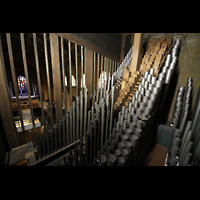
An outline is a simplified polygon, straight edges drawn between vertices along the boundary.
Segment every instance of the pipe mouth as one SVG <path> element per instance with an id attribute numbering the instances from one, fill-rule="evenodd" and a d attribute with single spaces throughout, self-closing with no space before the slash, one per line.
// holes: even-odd
<path id="1" fill-rule="evenodd" d="M 112 163 L 116 162 L 116 160 L 117 160 L 115 155 L 113 154 L 108 154 L 107 157 L 107 162 L 111 162 Z"/>
<path id="2" fill-rule="evenodd" d="M 167 166 L 176 166 L 178 162 L 178 159 L 175 157 L 177 156 L 171 155 L 168 154 Z"/>
<path id="3" fill-rule="evenodd" d="M 116 156 L 120 156 L 121 154 L 121 150 L 117 149 L 115 149 L 114 154 Z"/>
<path id="4" fill-rule="evenodd" d="M 128 139 L 129 137 L 126 135 L 122 135 L 122 138 L 121 139 L 124 144 Z"/>
<path id="5" fill-rule="evenodd" d="M 162 68 L 162 72 L 166 73 L 168 69 L 168 68 L 169 67 L 165 66 L 163 67 Z"/>
<path id="6" fill-rule="evenodd" d="M 105 155 L 102 154 L 98 156 L 97 162 L 104 163 L 108 160 L 107 159 Z"/>
<path id="7" fill-rule="evenodd" d="M 118 148 L 121 147 L 119 148 L 124 148 L 125 146 L 124 142 L 119 142 L 118 144 Z"/>
<path id="8" fill-rule="evenodd" d="M 129 154 L 129 151 L 126 149 L 122 149 L 122 154 L 121 152 L 122 156 L 123 157 L 126 159 Z"/>
<path id="9" fill-rule="evenodd" d="M 125 159 L 123 157 L 119 157 L 118 159 L 118 163 L 119 165 L 123 165 L 125 163 Z"/>
<path id="10" fill-rule="evenodd" d="M 130 141 L 126 141 L 125 146 L 126 147 L 131 148 L 132 147 L 132 143 Z"/>

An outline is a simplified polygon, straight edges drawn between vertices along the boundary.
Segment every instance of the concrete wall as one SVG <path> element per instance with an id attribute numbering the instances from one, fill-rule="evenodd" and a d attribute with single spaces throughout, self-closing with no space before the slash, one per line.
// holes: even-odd
<path id="1" fill-rule="evenodd" d="M 116 33 L 72 33 L 81 39 L 85 40 L 95 45 L 99 48 L 103 50 L 116 57 L 120 58 L 121 44 L 121 38 L 122 38 L 120 34 Z"/>
<path id="2" fill-rule="evenodd" d="M 181 40 L 181 46 L 177 68 L 177 72 L 175 75 L 174 79 L 170 88 L 169 94 L 166 101 L 165 109 L 166 111 L 168 107 L 168 112 L 163 113 L 164 117 L 167 121 L 171 120 L 175 104 L 176 95 L 178 90 L 179 85 L 180 86 L 186 86 L 188 76 L 189 77 L 193 77 L 193 91 L 192 95 L 191 108 L 190 110 L 192 111 L 196 98 L 196 97 L 200 83 L 200 33 L 145 33 L 144 36 L 143 40 L 143 44 L 147 42 L 149 40 L 162 37 L 163 35 L 168 36 L 173 36 L 173 40 L 180 38 Z"/>

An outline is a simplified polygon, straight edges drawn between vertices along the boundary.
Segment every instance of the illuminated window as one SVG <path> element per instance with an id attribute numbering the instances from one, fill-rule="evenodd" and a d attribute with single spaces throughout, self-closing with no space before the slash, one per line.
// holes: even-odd
<path id="1" fill-rule="evenodd" d="M 72 74 L 72 86 L 76 86 L 76 80 Z"/>
<path id="2" fill-rule="evenodd" d="M 67 77 L 65 75 L 65 86 L 67 86 Z"/>
<path id="3" fill-rule="evenodd" d="M 72 74 L 72 86 L 76 86 L 76 80 Z M 65 86 L 67 86 L 67 77 L 65 75 Z"/>
<path id="4" fill-rule="evenodd" d="M 99 88 L 101 88 L 101 76 L 102 78 L 102 86 L 103 88 L 105 84 L 103 84 L 107 81 L 107 77 L 106 72 L 102 71 L 102 74 L 101 72 L 100 77 L 98 83 Z"/>
<path id="5" fill-rule="evenodd" d="M 85 85 L 85 74 L 83 74 L 83 88 Z M 82 86 L 82 78 L 81 80 L 81 88 Z"/>

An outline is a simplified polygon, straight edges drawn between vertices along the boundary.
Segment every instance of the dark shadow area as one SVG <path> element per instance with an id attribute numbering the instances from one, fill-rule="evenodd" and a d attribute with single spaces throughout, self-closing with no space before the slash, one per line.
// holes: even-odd
<path id="1" fill-rule="evenodd" d="M 10 151 L 6 136 L 2 120 L 1 115 L 0 113 L 0 166 L 4 166 L 5 164 L 5 162 L 6 152 Z"/>
<path id="2" fill-rule="evenodd" d="M 173 97 L 175 93 L 177 83 L 179 74 L 179 69 L 176 68 L 176 70 L 173 75 L 172 77 L 170 86 L 168 91 L 167 96 L 165 100 L 165 102 L 163 106 L 161 118 L 160 123 L 162 124 L 166 124 L 167 122 L 168 115 L 170 110 L 170 107 L 172 103 Z"/>

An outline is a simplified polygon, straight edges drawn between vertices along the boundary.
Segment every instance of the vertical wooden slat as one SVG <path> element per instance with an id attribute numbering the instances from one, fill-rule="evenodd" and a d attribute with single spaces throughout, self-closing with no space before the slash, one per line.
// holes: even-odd
<path id="1" fill-rule="evenodd" d="M 122 34 L 121 47 L 120 59 L 120 63 L 123 61 L 124 57 L 124 53 L 125 39 L 125 33 Z"/>
<path id="2" fill-rule="evenodd" d="M 60 67 L 59 54 L 58 37 L 55 33 L 50 33 L 50 38 L 51 56 L 52 64 L 53 80 L 54 92 L 54 96 L 56 108 L 56 122 L 57 124 L 60 122 L 58 121 L 62 119 L 62 101 L 61 86 L 61 82 Z"/>
<path id="3" fill-rule="evenodd" d="M 43 101 L 43 97 L 41 84 L 40 75 L 39 62 L 38 57 L 37 42 L 36 33 L 33 33 L 33 39 L 34 49 L 35 57 L 36 69 L 38 84 L 40 98 L 40 102 L 42 114 L 42 118 L 43 126 L 46 127 L 45 124 L 44 116 Z"/>
<path id="4" fill-rule="evenodd" d="M 67 113 L 67 108 L 66 93 L 65 78 L 65 73 L 64 58 L 64 50 L 63 39 L 61 36 L 61 52 L 62 66 L 62 73 L 63 81 L 62 79 L 63 83 L 63 90 L 64 98 L 65 112 L 65 117 Z"/>
<path id="5" fill-rule="evenodd" d="M 93 66 L 93 51 L 89 49 L 86 49 L 85 47 L 85 71 L 86 83 L 88 90 L 88 101 L 89 103 L 91 92 L 92 94 L 92 82 Z M 86 69 L 87 66 L 87 71 Z"/>
<path id="6" fill-rule="evenodd" d="M 49 66 L 48 59 L 47 44 L 46 33 L 44 33 L 44 49 L 45 55 L 46 71 L 47 76 L 48 92 L 49 98 L 50 108 L 51 122 L 51 126 L 53 126 L 53 117 L 52 108 L 52 104 L 51 89 L 50 81 Z"/>
<path id="7" fill-rule="evenodd" d="M 104 57 L 104 77 L 103 75 L 104 79 L 104 92 L 103 96 L 105 97 L 106 93 L 106 83 L 105 79 L 106 65 L 107 57 Z"/>
<path id="8" fill-rule="evenodd" d="M 3 54 L 1 39 L 1 35 L 0 38 L 0 83 L 1 87 L 0 94 L 0 108 L 1 116 L 4 127 L 5 132 L 6 134 L 11 133 L 15 133 L 16 135 L 16 142 L 14 138 L 12 138 L 11 145 L 8 141 L 9 144 L 9 147 L 10 149 L 20 145 L 16 127 L 15 128 L 15 124 L 13 112 L 10 100 L 8 86 L 5 68 L 5 66 Z M 8 137 L 7 138 L 8 140 Z"/>
<path id="9" fill-rule="evenodd" d="M 83 46 L 81 46 L 81 76 L 82 90 L 82 94 L 83 92 Z"/>
<path id="10" fill-rule="evenodd" d="M 6 33 L 8 48 L 9 57 L 11 69 L 12 76 L 13 82 L 15 93 L 16 99 L 17 101 L 18 111 L 20 118 L 22 130 L 25 143 L 27 143 L 27 139 L 26 137 L 25 130 L 23 122 L 21 108 L 19 98 L 18 88 L 17 84 L 17 80 L 15 71 L 14 62 L 12 50 L 12 47 L 11 42 L 10 33 Z"/>
<path id="11" fill-rule="evenodd" d="M 140 63 L 139 63 L 140 61 L 139 57 L 140 59 L 140 57 L 142 45 L 143 35 L 143 33 L 135 33 L 134 36 L 134 41 L 132 54 L 132 58 L 129 68 L 129 70 L 133 73 L 137 70 L 139 70 Z"/>
<path id="12" fill-rule="evenodd" d="M 79 96 L 78 91 L 78 69 L 77 56 L 77 45 L 75 42 L 75 57 L 76 71 L 76 97 L 78 97 Z"/>
<path id="13" fill-rule="evenodd" d="M 111 59 L 107 58 L 106 70 L 107 78 L 107 88 L 108 90 L 108 85 L 109 77 L 110 69 L 109 64 L 110 60 Z"/>
<path id="14" fill-rule="evenodd" d="M 133 46 L 134 34 L 133 32 L 131 35 L 131 46 Z"/>
<path id="15" fill-rule="evenodd" d="M 98 52 L 97 66 L 97 94 L 96 101 L 99 102 L 99 84 L 98 86 L 99 78 L 99 54 Z"/>
<path id="16" fill-rule="evenodd" d="M 68 45 L 69 57 L 69 64 L 70 78 L 70 106 L 74 105 L 73 104 L 72 97 L 72 76 L 71 61 L 71 43 L 72 42 L 68 41 Z"/>
<path id="17" fill-rule="evenodd" d="M 21 44 L 22 52 L 24 67 L 25 76 L 27 85 L 27 89 L 29 102 L 31 114 L 33 127 L 34 133 L 34 140 L 37 136 L 38 137 L 35 125 L 34 119 L 33 106 L 32 108 L 31 94 L 29 82 L 28 70 L 27 66 L 26 53 L 25 48 L 24 33 L 20 33 Z"/>
<path id="18" fill-rule="evenodd" d="M 96 69 L 95 63 L 96 61 L 96 52 L 93 52 L 94 56 L 93 54 L 93 77 L 92 90 L 94 96 L 95 84 L 97 83 L 95 83 Z"/>
<path id="19" fill-rule="evenodd" d="M 103 55 L 101 55 L 101 65 L 100 78 L 101 76 L 100 83 L 101 90 L 100 95 L 100 101 L 102 98 L 102 72 L 103 68 L 102 70 L 103 64 Z"/>

